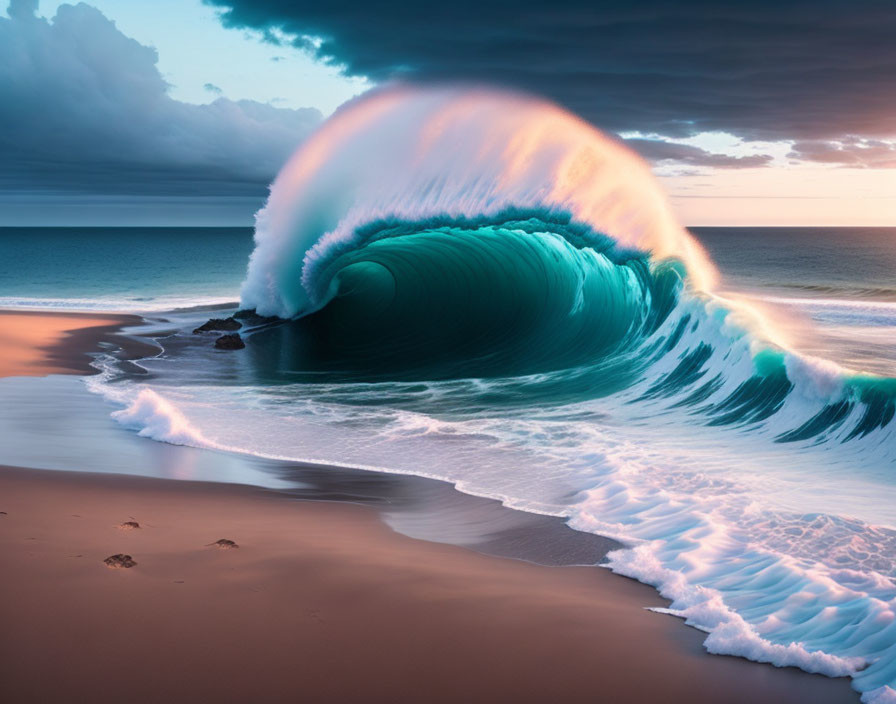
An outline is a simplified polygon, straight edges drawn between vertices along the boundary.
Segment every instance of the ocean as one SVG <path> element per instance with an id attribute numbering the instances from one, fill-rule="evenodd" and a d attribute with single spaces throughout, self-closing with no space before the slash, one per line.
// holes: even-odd
<path id="1" fill-rule="evenodd" d="M 848 368 L 891 376 L 896 375 L 896 228 L 751 228 L 692 228 L 692 232 L 704 246 L 722 273 L 725 288 L 748 294 L 772 307 L 787 311 L 790 328 L 798 327 L 800 334 L 795 336 L 795 346 L 803 352 L 832 360 Z"/>
<path id="2" fill-rule="evenodd" d="M 72 227 L 68 228 L 36 227 L 30 228 L 0 227 L 0 307 L 132 311 L 158 311 L 235 301 L 252 246 L 252 228 L 232 228 Z"/>
<path id="3" fill-rule="evenodd" d="M 375 97 L 335 116 L 284 168 L 251 229 L 4 230 L 0 236 L 0 306 L 142 311 L 147 325 L 127 333 L 154 339 L 159 353 L 142 360 L 123 360 L 110 348 L 95 359 L 99 374 L 84 379 L 122 429 L 157 441 L 263 458 L 436 478 L 521 511 L 564 518 L 575 529 L 616 539 L 626 546 L 607 555 L 604 567 L 654 586 L 672 602 L 669 611 L 706 633 L 707 650 L 852 679 L 867 703 L 896 699 L 896 228 L 695 228 L 690 235 L 678 226 L 647 169 L 618 145 L 555 107 L 516 96 L 484 94 L 473 103 L 447 90 Z M 245 350 L 215 350 L 215 334 L 191 332 L 206 319 L 238 313 Z M 409 125 L 420 125 L 418 139 L 408 138 Z M 21 382 L 3 388 L 24 395 Z"/>
<path id="4" fill-rule="evenodd" d="M 849 443 L 831 429 L 786 443 L 781 438 L 830 410 L 832 403 L 808 406 L 805 398 L 766 418 L 739 416 L 723 423 L 687 399 L 705 386 L 691 379 L 659 391 L 656 381 L 682 374 L 680 362 L 704 343 L 719 344 L 703 330 L 689 331 L 666 358 L 634 373 L 622 388 L 607 388 L 605 367 L 531 373 L 510 377 L 362 379 L 354 369 L 281 369 L 258 350 L 254 361 L 212 349 L 210 337 L 191 334 L 192 328 L 218 312 L 207 305 L 235 305 L 253 244 L 251 228 L 38 228 L 0 231 L 0 302 L 7 307 L 137 311 L 149 321 L 140 333 L 157 339 L 165 353 L 139 362 L 139 373 L 111 356 L 98 361 L 104 372 L 86 383 L 110 402 L 109 412 L 130 429 L 165 441 L 281 459 L 291 459 L 448 479 L 465 492 L 497 498 L 520 510 L 566 517 L 575 528 L 614 537 L 636 547 L 611 559 L 612 569 L 658 586 L 679 612 L 700 628 L 715 625 L 708 648 L 840 675 L 854 668 L 853 659 L 883 657 L 894 641 L 882 633 L 896 593 L 896 487 L 891 424 Z M 803 350 L 854 369 L 896 375 L 896 299 L 891 272 L 896 271 L 896 228 L 696 228 L 692 231 L 720 269 L 724 290 L 751 296 L 785 314 L 802 331 Z M 277 478 L 242 477 L 236 480 L 279 486 Z M 653 334 L 668 339 L 676 332 L 666 325 Z M 868 629 L 868 650 L 862 648 L 862 629 Z"/>

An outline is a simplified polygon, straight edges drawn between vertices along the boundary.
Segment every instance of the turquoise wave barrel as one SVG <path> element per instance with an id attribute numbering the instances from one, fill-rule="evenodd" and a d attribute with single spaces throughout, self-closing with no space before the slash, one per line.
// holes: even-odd
<path id="1" fill-rule="evenodd" d="M 445 378 L 511 376 L 595 363 L 624 351 L 651 332 L 674 304 L 679 278 L 674 269 L 654 267 L 644 255 L 617 250 L 612 241 L 574 223 L 567 216 L 526 213 L 509 213 L 481 220 L 441 218 L 422 222 L 386 221 L 367 225 L 356 247 L 337 253 L 319 265 L 314 278 L 324 305 L 313 312 L 263 335 L 254 341 L 280 349 L 279 364 L 299 370 L 322 369 L 350 371 L 363 376 L 387 375 L 393 378 Z"/>

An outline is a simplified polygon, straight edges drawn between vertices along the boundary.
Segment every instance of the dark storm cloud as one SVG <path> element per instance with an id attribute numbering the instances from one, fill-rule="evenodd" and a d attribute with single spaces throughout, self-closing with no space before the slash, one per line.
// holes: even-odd
<path id="1" fill-rule="evenodd" d="M 61 6 L 52 22 L 34 16 L 35 1 L 16 0 L 9 7 L 10 19 L 0 17 L 0 189 L 23 192 L 72 191 L 103 193 L 144 193 L 261 195 L 285 159 L 322 118 L 318 110 L 287 110 L 260 103 L 219 98 L 209 105 L 192 105 L 171 99 L 167 85 L 157 70 L 155 50 L 125 36 L 99 11 L 84 4 Z"/>
<path id="2" fill-rule="evenodd" d="M 768 155 L 731 156 L 725 154 L 713 153 L 694 146 L 653 139 L 628 139 L 624 142 L 646 159 L 656 164 L 671 163 L 702 167 L 727 168 L 737 168 L 760 167 L 769 165 L 773 157 Z"/>
<path id="3" fill-rule="evenodd" d="M 375 81 L 404 76 L 422 79 L 457 79 L 496 82 L 547 94 L 606 129 L 676 136 L 720 129 L 748 139 L 828 139 L 850 133 L 879 138 L 896 135 L 896 5 L 890 0 L 759 0 L 751 2 L 708 0 L 601 0 L 547 2 L 460 0 L 440 4 L 401 0 L 374 2 L 365 0 L 205 0 L 221 9 L 225 25 L 260 31 L 270 41 L 283 41 L 283 35 L 320 58 L 342 66 L 347 74 L 367 76 Z"/>

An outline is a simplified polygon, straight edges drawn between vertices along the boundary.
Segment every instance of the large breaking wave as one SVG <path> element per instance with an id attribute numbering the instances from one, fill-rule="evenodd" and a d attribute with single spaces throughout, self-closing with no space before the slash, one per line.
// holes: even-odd
<path id="1" fill-rule="evenodd" d="M 615 141 L 550 103 L 513 94 L 475 89 L 397 87 L 372 94 L 343 109 L 297 152 L 274 182 L 266 207 L 257 215 L 256 244 L 242 292 L 242 306 L 284 321 L 247 334 L 247 352 L 212 392 L 207 360 L 195 379 L 171 371 L 179 355 L 148 365 L 158 385 L 113 392 L 125 408 L 117 417 L 163 440 L 297 459 L 329 461 L 444 477 L 473 492 L 495 495 L 520 508 L 567 514 L 575 527 L 619 536 L 634 546 L 611 555 L 611 568 L 655 585 L 673 601 L 672 610 L 708 632 L 708 649 L 828 674 L 851 675 L 868 700 L 889 700 L 896 677 L 896 533 L 877 524 L 878 516 L 844 518 L 835 498 L 811 492 L 813 477 L 886 479 L 896 463 L 896 380 L 854 373 L 788 350 L 765 317 L 748 306 L 713 294 L 716 272 L 699 246 L 676 222 L 644 163 Z M 158 422 L 174 408 L 178 423 Z M 207 355 L 184 342 L 183 354 Z"/>
<path id="2" fill-rule="evenodd" d="M 687 260 L 690 273 L 703 287 L 712 280 L 712 269 L 698 245 L 679 227 L 645 165 L 621 145 L 601 135 L 594 128 L 551 104 L 512 94 L 473 90 L 394 88 L 366 96 L 336 114 L 292 158 L 277 177 L 265 208 L 257 215 L 256 246 L 242 294 L 244 303 L 264 315 L 295 316 L 321 307 L 336 292 L 325 272 L 339 254 L 358 248 L 371 238 L 371 225 L 385 221 L 425 224 L 433 218 L 490 218 L 509 209 L 564 213 L 585 227 L 568 239 L 574 244 L 588 245 L 590 232 L 612 237 L 618 245 L 650 252 L 661 258 L 675 256 Z"/>
<path id="3" fill-rule="evenodd" d="M 374 376 L 385 363 L 388 375 L 432 378 L 519 375 L 637 357 L 642 373 L 646 362 L 675 362 L 673 369 L 656 368 L 644 399 L 677 397 L 677 405 L 692 407 L 712 425 L 765 421 L 781 412 L 792 393 L 818 401 L 815 412 L 781 428 L 779 442 L 820 439 L 854 440 L 890 425 L 896 410 L 896 380 L 844 373 L 832 366 L 786 353 L 757 314 L 740 304 L 709 296 L 717 274 L 700 247 L 675 220 L 647 167 L 624 147 L 553 104 L 513 94 L 481 90 L 394 88 L 371 95 L 342 110 L 289 161 L 273 184 L 267 205 L 257 216 L 256 243 L 242 292 L 242 304 L 262 314 L 303 320 L 309 334 L 298 335 L 301 354 L 284 362 L 289 366 L 321 363 Z M 733 354 L 738 337 L 751 347 L 738 365 Z M 667 334 L 653 335 L 672 314 L 674 324 Z M 702 298 L 700 313 L 679 298 Z M 730 339 L 719 345 L 711 342 L 720 332 Z"/>

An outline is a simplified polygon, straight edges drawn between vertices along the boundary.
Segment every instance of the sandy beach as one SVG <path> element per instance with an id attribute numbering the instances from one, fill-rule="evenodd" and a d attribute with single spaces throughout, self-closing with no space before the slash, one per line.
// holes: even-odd
<path id="1" fill-rule="evenodd" d="M 701 634 L 674 618 L 644 609 L 666 604 L 652 589 L 595 567 L 550 567 L 480 554 L 465 548 L 410 539 L 391 530 L 373 508 L 337 502 L 298 501 L 274 491 L 242 486 L 92 474 L 88 465 L 63 472 L 0 466 L 0 700 L 7 702 L 365 701 L 370 702 L 568 701 L 583 702 L 856 702 L 848 682 L 704 653 Z M 85 355 L 101 337 L 129 321 L 128 317 L 15 314 L 4 314 L 0 366 L 3 374 L 85 373 Z M 109 568 L 104 559 L 126 554 L 137 564 L 125 569 Z M 239 547 L 217 547 L 221 539 L 232 541 Z"/>
<path id="2" fill-rule="evenodd" d="M 88 352 L 95 350 L 100 340 L 125 326 L 138 323 L 140 318 L 132 315 L 116 314 L 23 312 L 0 309 L 0 377 L 11 376 L 35 376 L 64 373 L 88 374 L 93 371 L 89 364 Z"/>

